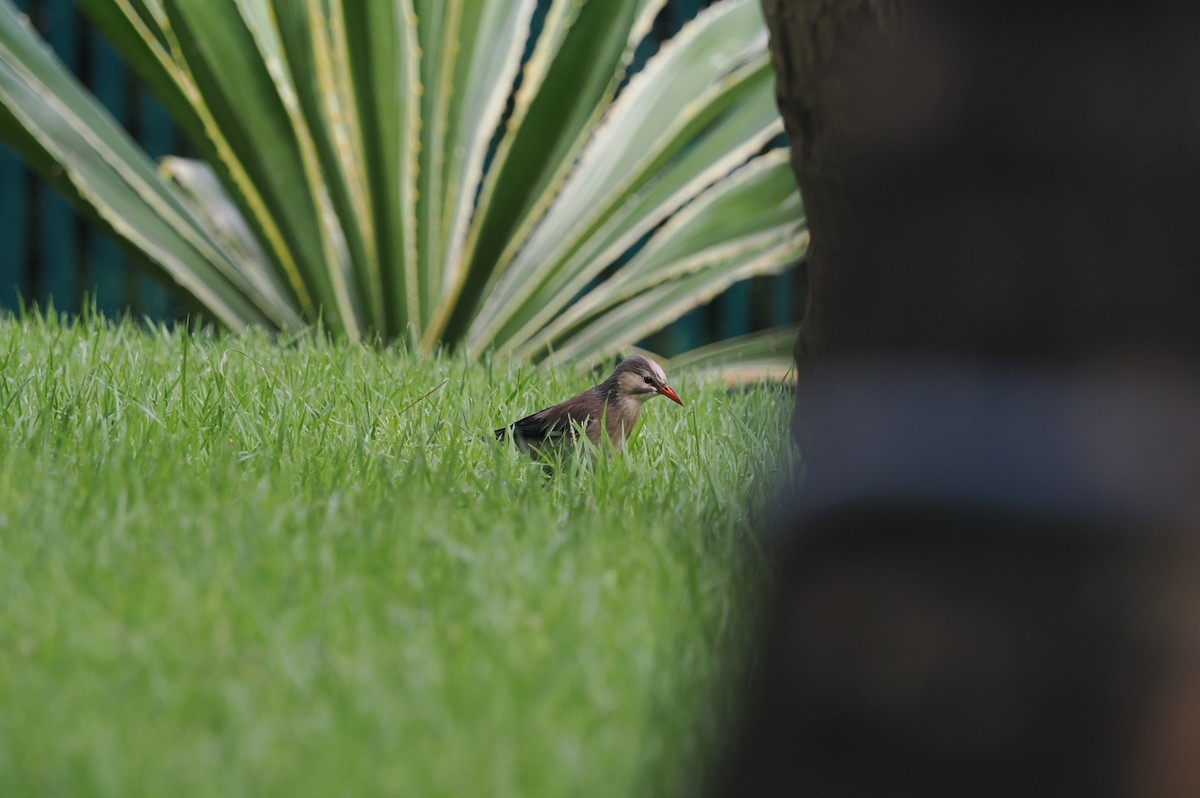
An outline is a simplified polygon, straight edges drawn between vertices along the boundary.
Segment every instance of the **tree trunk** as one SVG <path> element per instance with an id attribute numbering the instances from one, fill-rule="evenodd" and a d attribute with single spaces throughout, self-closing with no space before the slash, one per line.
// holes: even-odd
<path id="1" fill-rule="evenodd" d="M 837 272 L 834 265 L 845 258 L 849 222 L 853 209 L 848 181 L 849 140 L 839 78 L 846 60 L 897 27 L 899 0 L 855 0 L 839 3 L 763 0 L 771 41 L 771 53 L 777 80 L 777 99 L 791 145 L 791 164 L 803 197 L 811 241 L 807 258 L 808 294 L 803 326 L 794 352 L 801 371 L 811 358 L 836 345 L 838 317 L 830 312 L 831 297 L 836 291 Z"/>
<path id="2" fill-rule="evenodd" d="M 796 353 L 802 379 L 818 362 L 861 355 L 931 355 L 1063 365 L 1149 352 L 1194 365 L 1200 363 L 1200 314 L 1193 309 L 1200 287 L 1200 237 L 1194 233 L 1200 214 L 1200 58 L 1198 14 L 1184 3 L 1069 9 L 1033 2 L 912 0 L 763 0 L 771 36 L 779 105 L 791 140 L 792 162 L 811 227 L 808 307 Z"/>
<path id="3" fill-rule="evenodd" d="M 1200 25 L 1191 3 L 1058 5 L 1040 0 L 765 0 L 783 114 L 812 235 L 808 313 L 796 352 L 802 382 L 796 411 L 806 471 L 769 540 L 775 567 L 755 680 L 715 796 L 807 796 L 1192 796 L 1200 794 L 1200 764 L 1195 723 L 1200 667 L 1193 631 L 1200 454 Z"/>

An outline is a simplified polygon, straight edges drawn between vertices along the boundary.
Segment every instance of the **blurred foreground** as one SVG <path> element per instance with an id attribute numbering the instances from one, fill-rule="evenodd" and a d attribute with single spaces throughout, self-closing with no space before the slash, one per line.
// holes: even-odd
<path id="1" fill-rule="evenodd" d="M 1200 24 L 1184 4 L 1150 3 L 1115 11 L 1024 3 L 767 1 L 780 96 L 812 231 L 810 305 L 798 350 L 801 384 L 795 427 L 807 474 L 775 531 L 776 582 L 757 679 L 724 772 L 722 796 L 1145 796 L 1175 798 L 1200 795 L 1200 561 L 1196 524 L 1200 516 L 1200 240 Z"/>

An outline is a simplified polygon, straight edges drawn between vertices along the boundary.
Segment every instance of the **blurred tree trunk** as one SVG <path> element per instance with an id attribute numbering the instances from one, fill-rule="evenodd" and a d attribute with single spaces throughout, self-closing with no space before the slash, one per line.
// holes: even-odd
<path id="1" fill-rule="evenodd" d="M 851 0 L 830 3 L 823 0 L 762 0 L 771 36 L 771 53 L 777 81 L 777 99 L 791 144 L 791 163 L 804 200 L 811 241 L 807 259 L 809 292 L 802 330 L 794 352 L 802 372 L 809 359 L 836 344 L 836 326 L 843 321 L 829 311 L 829 295 L 836 291 L 837 272 L 834 266 L 845 255 L 853 204 L 847 171 L 851 154 L 841 73 L 856 54 L 899 28 L 900 0 Z"/>
<path id="2" fill-rule="evenodd" d="M 777 77 L 778 102 L 791 140 L 792 165 L 806 205 L 811 234 L 809 303 L 796 352 L 802 380 L 819 363 L 842 357 L 916 355 L 1063 366 L 1146 353 L 1169 357 L 1192 369 L 1200 362 L 1200 317 L 1191 298 L 1200 293 L 1200 237 L 1194 234 L 1200 211 L 1200 47 L 1200 11 L 1188 3 L 1149 0 L 1145 6 L 1087 7 L 1086 12 L 1029 0 L 763 0 Z"/>
<path id="3" fill-rule="evenodd" d="M 1054 4 L 1039 0 L 765 0 L 780 102 L 812 234 L 809 306 L 796 352 L 800 376 L 795 432 L 803 444 L 804 474 L 773 540 L 774 570 L 758 672 L 716 796 L 915 797 L 1054 795 L 1106 798 L 1182 798 L 1200 795 L 1200 745 L 1194 721 L 1200 676 L 1192 604 L 1174 602 L 1196 583 L 1200 468 L 1200 326 L 1200 6 L 1180 0 L 1147 0 L 1140 4 Z"/>

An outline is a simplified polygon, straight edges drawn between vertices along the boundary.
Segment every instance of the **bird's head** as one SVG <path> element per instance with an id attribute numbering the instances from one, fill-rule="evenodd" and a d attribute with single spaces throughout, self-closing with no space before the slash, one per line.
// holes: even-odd
<path id="1" fill-rule="evenodd" d="M 628 358 L 619 364 L 610 379 L 620 394 L 642 401 L 646 400 L 660 394 L 681 405 L 682 401 L 677 393 L 667 382 L 665 374 L 661 366 L 649 358 L 639 355 Z"/>

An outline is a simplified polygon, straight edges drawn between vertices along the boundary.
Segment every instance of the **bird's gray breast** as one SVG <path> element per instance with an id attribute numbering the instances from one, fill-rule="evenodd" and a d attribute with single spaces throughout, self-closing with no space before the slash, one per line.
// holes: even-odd
<path id="1" fill-rule="evenodd" d="M 619 449 L 632 432 L 642 409 L 642 402 L 625 398 L 619 398 L 609 402 L 605 416 L 605 429 L 609 439 L 615 448 Z M 599 443 L 599 425 L 597 427 L 594 442 Z M 589 427 L 589 436 L 592 431 Z"/>

